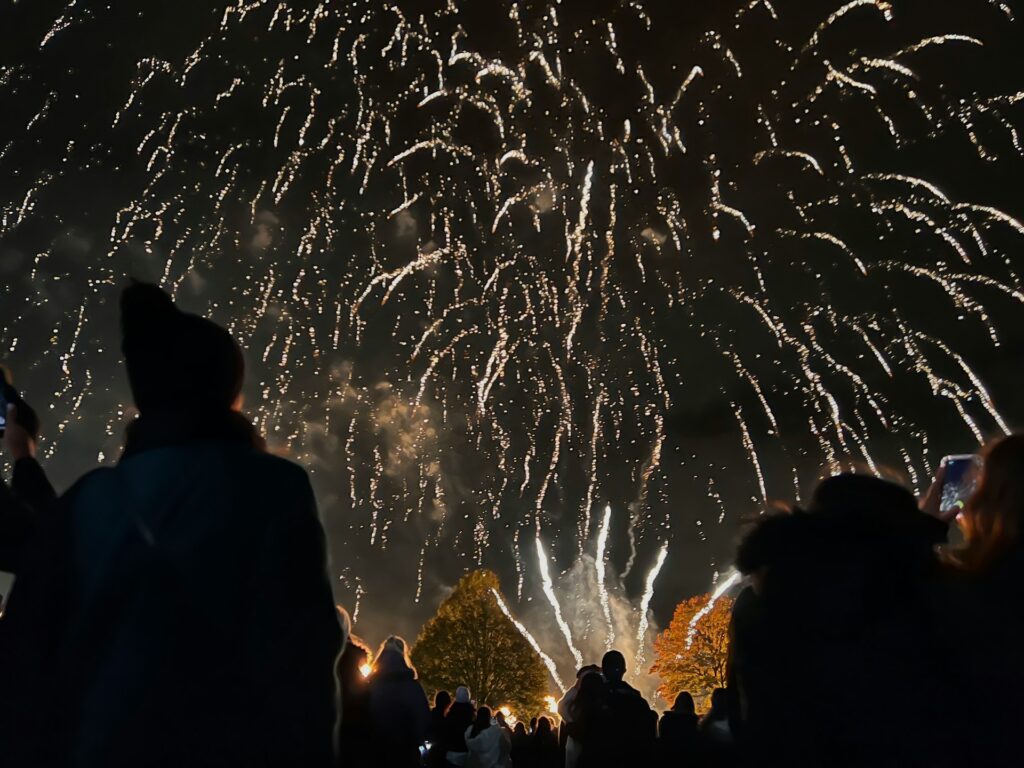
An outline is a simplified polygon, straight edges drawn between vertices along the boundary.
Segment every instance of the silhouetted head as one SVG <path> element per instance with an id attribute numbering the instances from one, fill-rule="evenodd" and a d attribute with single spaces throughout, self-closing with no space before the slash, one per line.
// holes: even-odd
<path id="1" fill-rule="evenodd" d="M 605 682 L 600 674 L 590 673 L 583 676 L 580 682 L 579 690 L 576 698 L 575 703 L 585 708 L 591 707 L 600 704 L 604 698 L 606 693 Z"/>
<path id="2" fill-rule="evenodd" d="M 505 727 L 506 725 L 506 719 L 504 713 L 499 709 L 495 710 L 493 716 L 498 725 Z"/>
<path id="3" fill-rule="evenodd" d="M 1024 435 L 1013 435 L 990 445 L 983 454 L 983 465 L 976 491 L 969 500 L 964 511 L 962 522 L 967 540 L 967 545 L 960 558 L 967 566 L 982 569 L 1007 552 L 1021 547 L 1024 530 Z"/>
<path id="4" fill-rule="evenodd" d="M 527 732 L 526 725 L 522 721 L 518 721 L 513 730 L 514 735 L 518 737 L 526 736 Z"/>
<path id="5" fill-rule="evenodd" d="M 467 686 L 458 686 L 456 690 L 455 699 L 455 703 L 464 704 L 471 704 L 471 693 Z"/>
<path id="6" fill-rule="evenodd" d="M 472 733 L 474 736 L 490 727 L 492 714 L 490 708 L 486 706 L 481 706 L 477 711 Z"/>
<path id="7" fill-rule="evenodd" d="M 550 720 L 546 716 L 542 716 L 537 719 L 536 733 L 540 736 L 546 736 L 552 734 L 552 725 Z"/>
<path id="8" fill-rule="evenodd" d="M 672 711 L 684 714 L 695 714 L 695 704 L 692 695 L 686 691 L 681 691 L 676 697 L 672 706 Z"/>
<path id="9" fill-rule="evenodd" d="M 709 715 L 725 717 L 728 703 L 728 691 L 724 688 L 717 688 L 713 690 L 711 698 L 711 708 Z"/>
<path id="10" fill-rule="evenodd" d="M 536 732 L 537 724 L 539 719 L 535 716 L 530 719 L 530 732 Z"/>
<path id="11" fill-rule="evenodd" d="M 898 515 L 919 515 L 916 499 L 907 489 L 897 484 L 869 475 L 847 473 L 828 478 L 820 483 L 815 490 L 810 505 L 810 512 L 832 515 L 862 515 L 867 511 L 875 510 Z"/>
<path id="12" fill-rule="evenodd" d="M 585 675 L 592 672 L 600 672 L 601 668 L 595 664 L 590 664 L 582 667 L 578 670 L 576 675 L 576 679 L 579 680 Z"/>
<path id="13" fill-rule="evenodd" d="M 374 671 L 386 674 L 398 673 L 404 670 L 410 671 L 415 678 L 416 672 L 411 659 L 406 641 L 402 637 L 391 635 L 383 642 L 374 658 Z"/>
<path id="14" fill-rule="evenodd" d="M 434 705 L 437 710 L 444 712 L 448 709 L 452 702 L 451 694 L 445 690 L 440 690 L 435 694 Z"/>
<path id="15" fill-rule="evenodd" d="M 609 682 L 620 682 L 626 673 L 626 663 L 623 654 L 616 650 L 611 650 L 606 653 L 602 660 L 601 668 L 605 678 Z"/>
<path id="16" fill-rule="evenodd" d="M 139 411 L 194 409 L 205 411 L 229 410 L 239 401 L 244 378 L 244 362 L 241 350 L 227 331 L 206 318 L 181 312 L 167 293 L 154 285 L 135 283 L 124 290 L 121 297 L 122 348 L 133 398 Z"/>

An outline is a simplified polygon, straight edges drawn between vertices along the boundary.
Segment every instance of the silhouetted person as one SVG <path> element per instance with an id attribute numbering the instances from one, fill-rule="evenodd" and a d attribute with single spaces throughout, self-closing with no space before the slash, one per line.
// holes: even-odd
<path id="1" fill-rule="evenodd" d="M 572 706 L 573 720 L 565 724 L 570 734 L 579 746 L 579 751 L 576 764 L 578 768 L 612 768 L 616 765 L 611 752 L 616 735 L 613 731 L 613 720 L 608 701 L 609 696 L 607 687 L 601 675 L 596 673 L 588 673 L 580 678 L 578 691 Z"/>
<path id="2" fill-rule="evenodd" d="M 947 674 L 953 672 L 952 693 L 959 705 L 955 740 L 964 744 L 961 765 L 998 766 L 1021 762 L 1020 727 L 1024 722 L 1024 533 L 1024 435 L 1014 435 L 991 444 L 982 454 L 982 466 L 976 489 L 958 519 L 966 539 L 962 548 L 951 553 L 945 575 L 944 598 L 935 610 L 941 622 L 935 635 L 942 643 L 942 656 L 947 662 Z M 923 507 L 936 514 L 945 473 L 941 471 Z"/>
<path id="3" fill-rule="evenodd" d="M 538 717 L 536 732 L 532 736 L 532 743 L 530 768 L 558 768 L 561 762 L 561 756 L 557 738 L 552 727 L 551 721 L 545 716 Z"/>
<path id="4" fill-rule="evenodd" d="M 336 670 L 341 696 L 341 713 L 338 740 L 338 764 L 340 768 L 363 768 L 375 765 L 376 755 L 372 737 L 369 705 L 370 701 L 369 682 L 365 674 L 370 652 L 362 639 L 352 633 L 350 616 L 346 610 L 339 607 L 339 618 L 347 641 L 336 665 Z"/>
<path id="5" fill-rule="evenodd" d="M 685 691 L 677 695 L 671 709 L 662 715 L 659 726 L 658 748 L 659 762 L 660 766 L 691 766 L 697 761 L 699 752 L 698 720 L 692 695 Z"/>
<path id="6" fill-rule="evenodd" d="M 930 614 L 938 569 L 934 546 L 945 536 L 944 525 L 920 512 L 912 495 L 902 487 L 869 476 L 843 475 L 825 480 L 815 491 L 808 511 L 763 518 L 741 543 L 736 566 L 751 578 L 751 585 L 737 599 L 732 617 L 729 678 L 737 702 L 731 726 L 747 757 L 772 766 L 862 765 L 944 766 L 951 753 L 943 739 L 954 719 L 943 684 L 950 662 L 936 652 L 936 632 Z"/>
<path id="7" fill-rule="evenodd" d="M 612 758 L 623 764 L 630 760 L 648 764 L 653 760 L 657 726 L 657 718 L 638 690 L 623 681 L 626 670 L 625 659 L 619 651 L 613 650 L 606 653 L 602 660 L 602 672 L 607 685 L 612 739 L 609 747 Z"/>
<path id="8" fill-rule="evenodd" d="M 569 725 L 573 720 L 573 706 L 578 693 L 582 677 L 587 674 L 594 673 L 600 673 L 600 667 L 592 664 L 579 668 L 574 683 L 558 702 L 557 706 L 558 712 L 562 720 L 562 727 L 560 731 L 560 740 L 564 743 L 565 759 L 565 768 L 575 768 L 580 752 L 580 744 L 571 734 L 571 729 Z"/>
<path id="9" fill-rule="evenodd" d="M 476 715 L 476 709 L 472 701 L 469 689 L 463 685 L 456 688 L 455 699 L 448 711 L 445 720 L 443 745 L 447 764 L 456 768 L 460 768 L 465 765 L 467 750 L 465 739 L 465 732 L 474 722 Z"/>
<path id="10" fill-rule="evenodd" d="M 431 711 L 427 738 L 431 745 L 426 762 L 428 766 L 433 766 L 437 768 L 443 768 L 445 761 L 443 744 L 445 728 L 445 718 L 452 703 L 452 696 L 448 691 L 442 690 L 435 693 L 434 705 Z"/>
<path id="11" fill-rule="evenodd" d="M 374 670 L 370 677 L 370 714 L 377 758 L 374 765 L 383 768 L 414 768 L 421 763 L 420 749 L 427 737 L 430 721 L 429 705 L 409 657 L 408 646 L 402 638 L 392 636 L 384 641 L 374 661 Z"/>
<path id="12" fill-rule="evenodd" d="M 516 723 L 512 733 L 511 754 L 512 761 L 515 768 L 529 768 L 532 764 L 530 758 L 532 754 L 531 746 L 532 742 L 532 736 L 528 733 L 526 725 L 521 721 Z"/>
<path id="13" fill-rule="evenodd" d="M 491 711 L 487 706 L 481 706 L 477 711 L 474 724 L 465 731 L 465 738 L 468 752 L 464 768 L 509 768 L 510 741 L 507 733 L 493 721 Z"/>
<path id="14" fill-rule="evenodd" d="M 507 735 L 511 738 L 512 732 L 511 728 L 507 724 L 506 718 L 503 712 L 499 709 L 492 712 L 494 723 L 500 728 L 505 731 Z"/>
<path id="15" fill-rule="evenodd" d="M 308 477 L 299 466 L 267 454 L 254 428 L 239 411 L 244 367 L 241 351 L 228 333 L 208 320 L 180 312 L 164 291 L 137 283 L 122 293 L 122 349 L 138 417 L 128 428 L 124 452 L 117 466 L 89 472 L 60 500 L 52 529 L 38 538 L 31 565 L 19 572 L 0 631 L 0 750 L 5 766 L 166 766 L 333 765 L 336 710 L 335 659 L 340 650 L 340 634 L 326 568 L 324 539 Z"/>
<path id="16" fill-rule="evenodd" d="M 40 424 L 35 412 L 9 383 L 5 370 L 0 366 L 0 387 L 4 393 L 0 402 L 7 403 L 4 414 L 7 423 L 2 442 L 2 453 L 7 456 L 13 468 L 10 488 L 0 479 L 0 570 L 15 574 L 21 569 L 26 550 L 46 514 L 54 505 L 56 493 L 36 459 L 36 447 Z"/>
<path id="17" fill-rule="evenodd" d="M 701 744 L 702 759 L 705 765 L 715 768 L 723 768 L 735 764 L 736 750 L 729 720 L 729 699 L 727 689 L 717 688 L 712 692 L 710 709 L 700 721 L 698 728 Z"/>

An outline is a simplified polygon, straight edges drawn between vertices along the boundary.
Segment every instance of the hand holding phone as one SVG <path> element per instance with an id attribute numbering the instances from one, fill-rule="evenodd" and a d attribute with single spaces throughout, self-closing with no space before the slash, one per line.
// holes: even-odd
<path id="1" fill-rule="evenodd" d="M 923 512 L 946 522 L 952 521 L 962 510 L 973 493 L 980 475 L 981 462 L 979 457 L 967 454 L 946 456 L 942 461 L 936 473 L 935 479 L 927 493 L 920 501 L 920 507 Z"/>
<path id="2" fill-rule="evenodd" d="M 4 450 L 12 461 L 17 461 L 23 458 L 35 456 L 39 424 L 39 420 L 35 412 L 20 396 L 11 384 L 7 370 L 0 365 L 0 437 Z"/>
<path id="3" fill-rule="evenodd" d="M 967 502 L 976 489 L 980 473 L 981 465 L 979 457 L 972 455 L 952 455 L 944 458 L 942 464 L 944 470 L 943 479 L 939 501 L 939 512 L 944 517 L 954 517 L 965 508 Z"/>

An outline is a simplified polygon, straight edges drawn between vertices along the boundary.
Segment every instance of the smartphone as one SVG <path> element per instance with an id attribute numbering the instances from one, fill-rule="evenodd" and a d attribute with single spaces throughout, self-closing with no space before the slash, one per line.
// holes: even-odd
<path id="1" fill-rule="evenodd" d="M 974 492 L 978 482 L 981 463 L 979 457 L 972 455 L 952 455 L 944 458 L 941 463 L 945 470 L 944 480 L 940 498 L 940 513 L 947 514 L 963 510 L 969 498 Z"/>

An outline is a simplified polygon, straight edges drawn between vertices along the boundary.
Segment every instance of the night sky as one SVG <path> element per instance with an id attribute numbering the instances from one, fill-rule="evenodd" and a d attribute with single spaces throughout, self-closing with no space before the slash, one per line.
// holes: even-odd
<path id="1" fill-rule="evenodd" d="M 535 540 L 546 546 L 561 607 L 588 655 L 605 642 L 593 562 L 604 506 L 612 505 L 606 565 L 618 623 L 635 627 L 648 572 L 667 543 L 668 553 L 651 602 L 655 626 L 664 626 L 678 600 L 707 590 L 727 567 L 742 520 L 810 488 L 821 474 L 852 467 L 896 476 L 921 489 L 944 454 L 965 452 L 1024 419 L 1019 387 L 1024 348 L 1020 177 L 1024 7 L 985 0 L 707 2 L 574 0 L 557 3 L 499 0 L 111 4 L 8 0 L 0 6 L 0 355 L 47 421 L 43 461 L 61 488 L 98 462 L 114 462 L 131 411 L 118 353 L 116 297 L 129 276 L 160 282 L 187 308 L 229 326 L 247 351 L 247 409 L 272 446 L 311 470 L 329 537 L 338 601 L 360 610 L 356 629 L 375 642 L 392 630 L 412 636 L 465 569 L 481 565 L 497 570 L 512 609 L 568 671 L 573 664 L 543 594 Z"/>

